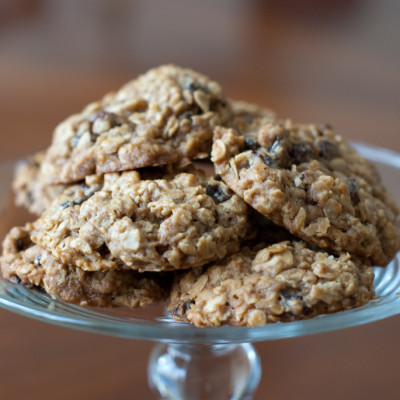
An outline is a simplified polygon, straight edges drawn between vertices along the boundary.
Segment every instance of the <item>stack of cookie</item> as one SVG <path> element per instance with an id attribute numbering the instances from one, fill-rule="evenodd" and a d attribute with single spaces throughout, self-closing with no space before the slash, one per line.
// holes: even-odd
<path id="1" fill-rule="evenodd" d="M 166 299 L 173 319 L 192 322 L 197 326 L 218 326 L 223 324 L 255 326 L 271 322 L 301 319 L 361 306 L 374 296 L 372 265 L 386 265 L 400 248 L 400 240 L 396 225 L 398 209 L 382 184 L 375 169 L 328 126 L 297 124 L 278 118 L 270 110 L 243 102 L 227 100 L 220 86 L 206 77 L 191 70 L 168 65 L 151 70 L 61 123 L 55 130 L 51 146 L 44 152 L 35 155 L 18 166 L 14 182 L 17 203 L 39 216 L 35 222 L 13 228 L 4 240 L 0 268 L 7 279 L 41 288 L 51 295 L 80 305 L 139 307 Z"/>

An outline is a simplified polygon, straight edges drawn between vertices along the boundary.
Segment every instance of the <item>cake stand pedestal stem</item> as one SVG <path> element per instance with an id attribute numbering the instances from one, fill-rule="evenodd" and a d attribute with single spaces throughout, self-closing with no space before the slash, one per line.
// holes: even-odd
<path id="1" fill-rule="evenodd" d="M 254 348 L 250 343 L 238 344 L 216 344 L 212 345 L 159 343 L 154 348 L 151 354 L 148 367 L 149 385 L 156 392 L 160 399 L 189 400 L 250 400 L 259 383 L 261 375 L 261 368 L 259 356 Z"/>

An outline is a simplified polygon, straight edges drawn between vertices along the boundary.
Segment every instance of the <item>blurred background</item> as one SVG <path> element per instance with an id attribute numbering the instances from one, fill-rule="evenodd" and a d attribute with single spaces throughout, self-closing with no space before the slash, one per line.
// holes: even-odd
<path id="1" fill-rule="evenodd" d="M 345 137 L 400 151 L 400 23 L 400 2 L 396 0 L 221 0 L 217 1 L 151 0 L 0 0 L 0 159 L 17 158 L 48 146 L 54 126 L 67 116 L 150 68 L 168 62 L 198 70 L 221 83 L 229 97 L 260 103 L 276 110 L 279 115 L 303 122 L 329 123 Z M 152 399 L 146 380 L 146 362 L 152 344 L 93 335 L 50 326 L 0 310 L 0 379 L 1 397 L 5 399 L 111 399 Z M 398 398 L 397 360 L 400 355 L 400 318 L 396 317 L 381 322 L 347 330 L 302 338 L 257 344 L 263 363 L 264 375 L 255 399 L 351 399 Z"/>

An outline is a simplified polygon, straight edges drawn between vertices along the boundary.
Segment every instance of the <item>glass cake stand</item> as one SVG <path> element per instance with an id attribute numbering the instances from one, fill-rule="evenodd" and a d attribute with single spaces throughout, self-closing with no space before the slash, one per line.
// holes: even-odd
<path id="1" fill-rule="evenodd" d="M 261 377 L 260 360 L 251 342 L 288 338 L 336 330 L 376 321 L 400 313 L 400 252 L 386 268 L 375 267 L 375 284 L 376 298 L 361 308 L 318 317 L 308 320 L 283 323 L 268 324 L 264 326 L 251 328 L 241 327 L 197 328 L 188 324 L 173 321 L 166 312 L 164 304 L 136 310 L 120 308 L 109 309 L 85 308 L 53 299 L 40 291 L 0 279 L 0 306 L 8 310 L 33 318 L 61 326 L 125 338 L 148 340 L 159 342 L 152 351 L 148 367 L 149 384 L 159 397 L 165 399 L 208 399 L 250 399 L 258 384 Z M 400 204 L 400 155 L 391 151 L 359 143 L 353 143 L 359 152 L 375 163 L 385 184 L 389 188 L 397 203 Z M 21 221 L 21 211 L 16 209 L 12 204 L 11 184 L 14 160 L 0 165 L 0 183 L 3 191 L 0 195 L 0 209 L 1 213 L 0 232 L 2 238 L 12 225 L 23 224 L 28 217 Z"/>

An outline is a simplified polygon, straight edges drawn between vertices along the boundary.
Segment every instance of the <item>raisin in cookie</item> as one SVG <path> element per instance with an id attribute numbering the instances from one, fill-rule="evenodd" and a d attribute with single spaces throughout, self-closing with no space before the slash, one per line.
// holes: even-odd
<path id="1" fill-rule="evenodd" d="M 88 187 L 78 186 L 66 190 L 34 224 L 32 240 L 52 253 L 55 258 L 65 263 L 72 264 L 87 270 L 95 270 L 120 268 L 144 271 L 156 271 L 180 269 L 203 265 L 238 250 L 242 239 L 247 234 L 247 204 L 227 188 L 225 184 L 212 178 L 205 178 L 202 174 L 181 173 L 169 179 L 141 180 L 138 171 L 126 171 L 104 175 L 102 189 L 95 192 Z"/>
<path id="2" fill-rule="evenodd" d="M 172 277 L 166 273 L 140 273 L 129 270 L 125 271 L 117 270 L 88 272 L 69 264 L 64 264 L 55 259 L 47 250 L 33 243 L 30 239 L 30 235 L 32 228 L 32 224 L 28 224 L 24 227 L 14 227 L 5 238 L 3 245 L 3 253 L 0 260 L 1 271 L 4 277 L 12 281 L 21 282 L 43 289 L 52 296 L 57 296 L 65 301 L 81 305 L 102 306 L 125 306 L 133 308 L 150 304 L 163 300 L 168 296 Z"/>
<path id="3" fill-rule="evenodd" d="M 42 174 L 53 183 L 68 183 L 80 180 L 91 174 L 129 170 L 138 168 L 179 162 L 186 163 L 191 159 L 206 157 L 209 153 L 211 146 L 213 129 L 216 125 L 225 123 L 230 117 L 229 107 L 221 88 L 217 83 L 196 72 L 171 65 L 166 65 L 151 70 L 125 85 L 115 94 L 109 94 L 100 101 L 89 105 L 79 114 L 71 116 L 59 125 L 55 130 L 52 143 L 41 166 Z"/>
<path id="4" fill-rule="evenodd" d="M 364 266 L 359 260 L 351 258 L 349 254 L 343 253 L 336 257 L 323 252 L 310 250 L 304 242 L 283 241 L 260 249 L 245 247 L 238 253 L 229 256 L 222 261 L 208 267 L 196 268 L 178 275 L 172 288 L 168 310 L 176 320 L 189 321 L 199 327 L 228 324 L 238 326 L 256 326 L 278 321 L 289 321 L 310 318 L 320 314 L 336 312 L 361 306 L 368 302 L 374 295 L 372 267 Z"/>
<path id="5" fill-rule="evenodd" d="M 61 184 L 57 185 L 49 185 L 47 181 L 40 173 L 40 165 L 44 158 L 45 152 L 39 152 L 28 158 L 19 162 L 17 165 L 12 187 L 15 194 L 15 202 L 17 206 L 25 208 L 34 214 L 41 215 L 45 209 L 49 207 L 52 201 L 65 190 L 66 186 Z"/>
<path id="6" fill-rule="evenodd" d="M 228 185 L 248 203 L 275 223 L 286 228 L 293 234 L 312 244 L 324 249 L 335 252 L 344 251 L 369 258 L 374 264 L 385 265 L 392 259 L 399 247 L 399 235 L 396 225 L 397 208 L 382 184 L 374 166 L 362 157 L 329 127 L 318 127 L 314 125 L 294 124 L 289 121 L 272 121 L 265 124 L 260 124 L 256 130 L 252 129 L 248 136 L 235 129 L 219 127 L 215 130 L 212 157 L 216 171 Z"/>

